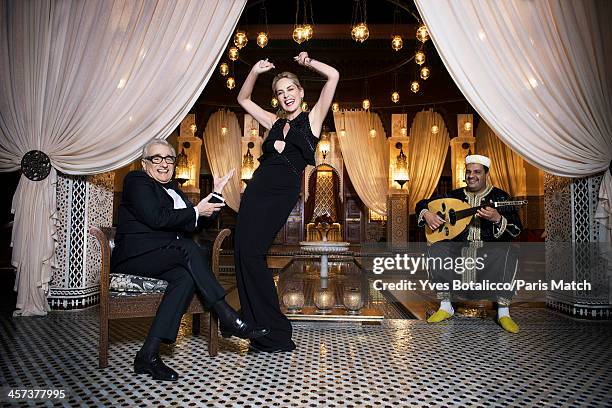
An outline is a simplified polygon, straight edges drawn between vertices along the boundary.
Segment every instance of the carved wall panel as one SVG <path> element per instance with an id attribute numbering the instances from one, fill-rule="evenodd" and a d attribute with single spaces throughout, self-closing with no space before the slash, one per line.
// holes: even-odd
<path id="1" fill-rule="evenodd" d="M 592 290 L 558 291 L 549 291 L 547 295 L 547 304 L 553 308 L 576 317 L 587 318 L 609 318 L 612 314 L 612 294 L 610 290 L 612 277 L 608 272 L 608 264 L 601 255 L 602 246 L 599 242 L 601 225 L 594 220 L 599 188 L 604 175 L 597 175 L 592 177 L 571 179 L 545 174 L 545 217 L 547 237 L 546 242 L 546 265 L 547 279 L 582 282 L 586 281 L 592 283 Z"/>
<path id="2" fill-rule="evenodd" d="M 58 175 L 57 194 L 58 215 L 59 221 L 58 232 L 58 245 L 56 250 L 57 268 L 53 273 L 51 283 L 49 301 L 52 309 L 80 309 L 97 304 L 99 300 L 99 280 L 101 263 L 100 250 L 96 240 L 88 234 L 88 230 L 91 225 L 110 227 L 112 223 L 114 172 L 110 172 L 92 176 L 80 176 Z"/>

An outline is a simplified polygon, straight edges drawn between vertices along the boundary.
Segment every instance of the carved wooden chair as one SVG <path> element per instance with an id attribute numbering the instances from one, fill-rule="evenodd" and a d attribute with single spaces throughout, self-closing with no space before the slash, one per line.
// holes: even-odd
<path id="1" fill-rule="evenodd" d="M 115 228 L 105 228 L 91 227 L 89 232 L 96 238 L 100 245 L 101 251 L 100 302 L 99 368 L 105 368 L 108 364 L 109 330 L 109 320 L 143 317 L 154 317 L 164 293 L 167 282 L 158 279 L 115 274 L 110 274 L 110 263 L 111 247 L 115 234 Z M 218 352 L 218 320 L 216 316 L 205 309 L 198 296 L 194 297 L 186 312 L 193 315 L 193 335 L 200 335 L 200 322 L 203 314 L 209 321 L 206 333 L 209 356 L 215 356 Z M 221 248 L 224 239 L 231 234 L 229 229 L 223 229 L 218 234 L 212 246 L 212 271 L 216 277 L 219 273 L 219 260 Z"/>

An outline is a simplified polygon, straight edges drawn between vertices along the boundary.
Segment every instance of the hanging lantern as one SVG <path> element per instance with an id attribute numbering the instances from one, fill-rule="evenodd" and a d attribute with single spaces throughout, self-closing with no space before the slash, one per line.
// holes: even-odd
<path id="1" fill-rule="evenodd" d="M 368 100 L 367 98 L 362 101 L 362 107 L 364 110 L 368 110 L 370 107 L 370 103 L 369 98 Z"/>
<path id="2" fill-rule="evenodd" d="M 223 76 L 227 76 L 229 72 L 229 67 L 227 63 L 224 62 L 220 64 L 219 69 L 221 75 Z"/>
<path id="3" fill-rule="evenodd" d="M 231 90 L 232 89 L 235 87 L 235 79 L 231 76 L 227 78 L 226 83 L 227 88 Z"/>
<path id="4" fill-rule="evenodd" d="M 463 126 L 463 129 L 467 132 L 469 132 L 472 128 L 472 123 L 470 121 L 466 121 Z"/>
<path id="5" fill-rule="evenodd" d="M 264 48 L 268 43 L 268 38 L 267 33 L 263 32 L 260 32 L 257 37 L 256 41 L 258 46 L 262 48 Z"/>
<path id="6" fill-rule="evenodd" d="M 400 133 L 402 136 L 406 136 L 407 134 L 407 130 L 406 126 L 402 126 L 400 129 Z"/>
<path id="7" fill-rule="evenodd" d="M 237 48 L 238 46 L 238 49 L 242 49 L 247 44 L 248 40 L 246 32 L 242 30 L 238 30 L 235 34 L 234 39 L 234 43 Z"/>
<path id="8" fill-rule="evenodd" d="M 306 24 L 302 26 L 303 33 L 305 41 L 307 41 L 311 39 L 314 33 L 314 30 L 311 24 Z"/>
<path id="9" fill-rule="evenodd" d="M 271 102 L 270 102 L 272 107 L 275 108 L 279 107 L 278 106 L 278 99 L 276 97 L 272 97 Z"/>
<path id="10" fill-rule="evenodd" d="M 369 133 L 369 134 L 371 138 L 375 138 L 377 133 L 375 129 L 374 128 L 370 128 Z"/>
<path id="11" fill-rule="evenodd" d="M 341 137 L 345 137 L 346 135 L 346 131 L 345 129 L 341 129 L 339 133 L 340 138 Z"/>
<path id="12" fill-rule="evenodd" d="M 410 88 L 412 92 L 417 93 L 419 91 L 420 87 L 420 86 L 419 82 L 415 80 L 416 81 L 412 81 Z"/>
<path id="13" fill-rule="evenodd" d="M 351 37 L 356 41 L 362 43 L 369 37 L 369 30 L 367 24 L 363 22 L 362 22 L 353 26 L 351 32 Z"/>
<path id="14" fill-rule="evenodd" d="M 230 60 L 235 61 L 238 59 L 239 53 L 238 48 L 234 47 L 231 47 L 228 52 L 228 56 Z"/>
<path id="15" fill-rule="evenodd" d="M 429 35 L 427 27 L 424 25 L 422 25 L 418 27 L 416 34 L 416 38 L 423 43 L 424 43 L 429 39 Z"/>
<path id="16" fill-rule="evenodd" d="M 333 113 L 334 112 L 338 112 L 340 108 L 338 103 L 337 102 L 333 102 L 331 108 Z"/>
<path id="17" fill-rule="evenodd" d="M 304 31 L 304 29 L 302 25 L 296 25 L 294 28 L 292 38 L 293 36 L 293 40 L 297 43 L 300 44 L 306 40 L 306 35 Z"/>
<path id="18" fill-rule="evenodd" d="M 420 76 L 423 80 L 427 80 L 429 78 L 430 74 L 430 69 L 427 67 L 422 67 L 420 71 Z"/>
<path id="19" fill-rule="evenodd" d="M 438 134 L 440 129 L 438 125 L 434 124 L 435 125 L 432 125 L 431 129 L 431 133 L 434 134 Z"/>
<path id="20" fill-rule="evenodd" d="M 403 40 L 401 36 L 399 35 L 394 35 L 391 42 L 391 46 L 393 50 L 398 51 L 403 47 Z"/>
<path id="21" fill-rule="evenodd" d="M 426 57 L 424 52 L 422 51 L 417 51 L 415 55 L 415 62 L 419 65 L 421 65 L 425 63 L 425 61 Z"/>
<path id="22" fill-rule="evenodd" d="M 400 98 L 399 92 L 395 91 L 391 94 L 391 101 L 394 103 L 398 103 Z"/>
<path id="23" fill-rule="evenodd" d="M 308 111 L 309 108 L 307 103 L 306 101 L 302 101 L 301 105 L 300 106 L 302 111 Z"/>
<path id="24" fill-rule="evenodd" d="M 250 135 L 254 137 L 258 136 L 259 134 L 259 129 L 255 127 L 254 127 L 250 129 Z"/>

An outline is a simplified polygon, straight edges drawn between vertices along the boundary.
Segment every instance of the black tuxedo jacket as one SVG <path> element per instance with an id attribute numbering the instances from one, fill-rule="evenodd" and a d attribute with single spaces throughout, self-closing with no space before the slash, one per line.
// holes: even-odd
<path id="1" fill-rule="evenodd" d="M 211 223 L 218 215 L 218 211 L 209 217 L 200 216 L 196 226 L 196 214 L 194 208 L 183 192 L 179 189 L 175 180 L 165 184 L 160 183 L 142 171 L 132 171 L 125 176 L 121 201 L 118 211 L 115 245 L 111 259 L 111 268 L 130 258 L 142 255 L 165 246 L 180 237 L 185 237 L 185 235 Z M 185 202 L 188 208 L 180 209 L 174 209 L 174 201 L 165 188 L 173 189 Z M 211 202 L 220 201 L 212 197 Z"/>

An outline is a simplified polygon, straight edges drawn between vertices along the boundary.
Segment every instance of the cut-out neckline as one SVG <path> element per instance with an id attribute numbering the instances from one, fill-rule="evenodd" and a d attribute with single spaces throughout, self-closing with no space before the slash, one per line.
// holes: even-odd
<path id="1" fill-rule="evenodd" d="M 290 121 L 285 120 L 285 124 L 281 130 L 283 136 L 283 140 L 276 140 L 273 145 L 275 149 L 279 154 L 283 152 L 286 146 L 286 141 L 285 141 L 288 134 L 291 129 Z"/>
<path id="2" fill-rule="evenodd" d="M 283 128 L 281 130 L 283 136 L 283 140 L 276 140 L 273 145 L 275 149 L 278 153 L 282 153 L 286 146 L 286 138 L 291 129 L 291 123 L 306 112 L 302 112 L 296 116 L 292 119 L 283 118 L 278 120 L 284 122 Z"/>
<path id="3" fill-rule="evenodd" d="M 286 122 L 284 126 L 283 127 L 282 132 L 283 136 L 283 140 L 285 140 L 288 134 L 291 129 L 291 125 L 290 122 Z"/>

